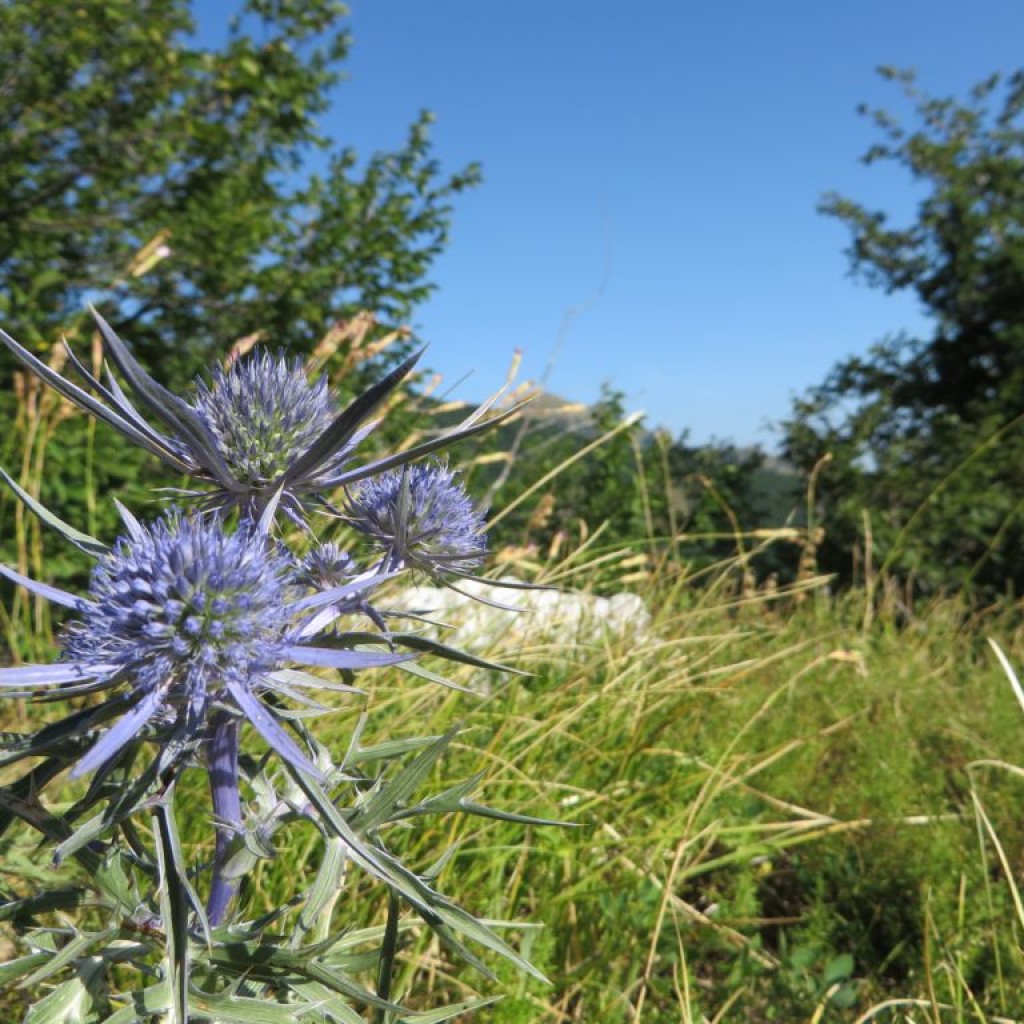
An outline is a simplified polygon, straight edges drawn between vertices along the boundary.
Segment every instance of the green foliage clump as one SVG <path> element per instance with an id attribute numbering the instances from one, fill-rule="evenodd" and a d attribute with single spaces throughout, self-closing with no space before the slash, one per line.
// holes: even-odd
<path id="1" fill-rule="evenodd" d="M 349 45 L 344 5 L 334 0 L 249 0 L 240 6 L 222 46 L 199 45 L 188 0 L 92 0 L 67 5 L 31 0 L 0 6 L 0 63 L 4 68 L 4 114 L 0 128 L 0 320 L 30 346 L 45 350 L 80 313 L 86 296 L 99 303 L 148 367 L 175 390 L 232 341 L 257 332 L 273 346 L 301 353 L 340 319 L 369 308 L 387 322 L 400 323 L 432 290 L 427 275 L 448 234 L 452 197 L 480 180 L 475 164 L 445 175 L 432 153 L 426 112 L 410 127 L 403 146 L 365 158 L 324 138 L 319 120 L 329 107 Z M 10 362 L 3 360 L 0 381 L 9 382 Z"/>
<path id="2" fill-rule="evenodd" d="M 806 474 L 829 452 L 833 461 L 821 475 L 818 492 L 827 536 L 820 552 L 826 567 L 851 578 L 854 558 L 871 546 L 875 560 L 929 592 L 970 588 L 986 599 L 1024 587 L 1023 444 L 1020 415 L 1024 404 L 1024 322 L 1020 310 L 1024 269 L 1024 71 L 980 83 L 966 102 L 923 95 L 911 74 L 883 68 L 883 76 L 903 84 L 916 126 L 908 127 L 886 110 L 869 111 L 882 139 L 865 154 L 865 163 L 890 162 L 907 172 L 925 193 L 910 224 L 892 225 L 887 214 L 840 195 L 827 195 L 820 208 L 851 229 L 851 268 L 873 286 L 913 294 L 928 317 L 930 332 L 918 338 L 902 332 L 875 345 L 868 354 L 841 361 L 820 386 L 798 401 L 785 433 L 788 457 Z"/>
<path id="3" fill-rule="evenodd" d="M 498 546 L 528 548 L 542 556 L 563 551 L 580 539 L 591 539 L 603 551 L 629 549 L 646 556 L 652 564 L 667 557 L 684 562 L 697 572 L 737 552 L 737 537 L 755 526 L 783 525 L 800 500 L 795 476 L 779 473 L 764 465 L 764 454 L 757 449 L 739 449 L 727 443 L 691 446 L 685 433 L 675 440 L 664 430 L 647 431 L 640 417 L 626 415 L 623 393 L 605 384 L 599 401 L 589 408 L 551 406 L 552 399 L 544 397 L 518 421 L 484 438 L 475 446 L 473 481 L 476 490 L 502 506 L 491 534 Z M 759 561 L 760 572 L 771 572 L 777 562 L 774 556 Z"/>

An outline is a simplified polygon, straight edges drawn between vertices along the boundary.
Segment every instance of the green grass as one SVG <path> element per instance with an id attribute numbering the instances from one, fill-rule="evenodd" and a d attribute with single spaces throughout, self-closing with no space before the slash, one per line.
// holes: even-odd
<path id="1" fill-rule="evenodd" d="M 482 651 L 532 672 L 529 678 L 503 678 L 467 668 L 456 679 L 491 691 L 486 697 L 466 696 L 393 672 L 372 676 L 366 742 L 441 731 L 458 721 L 465 727 L 432 783 L 437 788 L 485 769 L 477 798 L 491 806 L 575 822 L 577 828 L 534 827 L 465 817 L 422 819 L 391 837 L 396 850 L 425 868 L 454 840 L 461 845 L 441 877 L 441 889 L 479 916 L 525 922 L 512 936 L 552 981 L 546 988 L 495 962 L 497 985 L 452 962 L 416 928 L 406 932 L 399 988 L 411 1005 L 426 1007 L 474 992 L 506 994 L 479 1018 L 497 1024 L 540 1022 L 862 1021 L 995 1022 L 1024 1016 L 1021 928 L 1007 876 L 1022 872 L 1024 781 L 1007 767 L 1024 764 L 1024 716 L 983 637 L 992 635 L 1012 658 L 1024 655 L 1023 639 L 1010 618 L 971 622 L 954 603 L 938 604 L 898 624 L 884 606 L 864 628 L 863 595 L 740 598 L 725 578 L 707 591 L 659 580 L 643 591 L 657 612 L 653 634 L 643 641 L 607 640 Z M 299 825 L 283 834 L 277 861 L 264 862 L 245 890 L 253 913 L 279 906 L 316 867 L 320 846 L 312 827 Z M 336 906 L 336 922 L 381 924 L 386 901 L 378 886 L 352 872 Z M 337 752 L 345 749 L 362 704 L 343 708 L 318 723 L 318 735 Z M 195 835 L 209 833 L 199 772 L 194 787 Z"/>
<path id="2" fill-rule="evenodd" d="M 1020 807 L 1024 781 L 1001 765 L 1024 764 L 1024 715 L 982 637 L 991 633 L 1011 655 L 1024 649 L 1009 622 L 965 623 L 961 608 L 939 604 L 897 627 L 884 608 L 865 632 L 861 596 L 741 601 L 723 583 L 709 598 L 664 582 L 646 592 L 658 613 L 654 636 L 642 642 L 605 642 L 489 651 L 533 672 L 532 678 L 499 680 L 468 669 L 461 682 L 492 687 L 489 697 L 475 698 L 383 673 L 376 676 L 369 700 L 371 740 L 442 731 L 458 720 L 466 728 L 434 783 L 438 788 L 485 768 L 478 798 L 492 806 L 576 822 L 575 829 L 541 828 L 474 819 L 424 819 L 392 839 L 395 848 L 425 868 L 455 839 L 462 844 L 441 878 L 441 888 L 479 916 L 531 923 L 516 938 L 553 984 L 544 988 L 494 964 L 505 999 L 482 1014 L 488 1022 L 864 1021 L 995 1021 L 1024 1015 L 1024 974 L 1018 921 L 1006 872 L 1020 874 L 1024 844 Z M 410 931 L 402 986 L 412 1006 L 497 987 L 459 967 L 453 974 L 442 950 Z M 318 845 L 311 829 L 298 827 L 248 889 L 254 910 L 277 906 L 316 863 Z M 337 906 L 338 919 L 365 925 L 383 920 L 384 895 L 354 875 Z M 318 733 L 336 750 L 345 749 L 357 708 L 321 721 Z"/>

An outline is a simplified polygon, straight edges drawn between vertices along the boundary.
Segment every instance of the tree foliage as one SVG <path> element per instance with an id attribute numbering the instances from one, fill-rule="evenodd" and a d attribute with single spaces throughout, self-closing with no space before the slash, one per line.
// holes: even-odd
<path id="1" fill-rule="evenodd" d="M 851 269 L 873 287 L 914 293 L 928 317 L 928 336 L 898 334 L 835 366 L 823 383 L 797 402 L 785 432 L 788 455 L 807 472 L 828 452 L 833 459 L 818 481 L 827 540 L 821 552 L 827 567 L 849 574 L 870 535 L 876 563 L 914 578 L 925 589 L 974 586 L 987 595 L 1024 585 L 1024 434 L 1019 420 L 1024 404 L 1024 70 L 1004 80 L 995 75 L 974 88 L 966 101 L 924 95 L 911 74 L 882 68 L 883 76 L 901 85 L 913 111 L 913 128 L 883 110 L 866 110 L 882 137 L 863 157 L 869 165 L 883 160 L 901 167 L 925 193 L 910 224 L 893 225 L 886 213 L 831 193 L 820 208 L 849 226 Z"/>
<path id="2" fill-rule="evenodd" d="M 0 315 L 6 327 L 40 348 L 81 312 L 85 299 L 99 300 L 110 319 L 165 382 L 174 387 L 233 340 L 257 331 L 278 347 L 306 350 L 333 322 L 359 308 L 369 308 L 386 320 L 401 321 L 429 293 L 428 268 L 446 241 L 452 197 L 479 178 L 475 165 L 446 176 L 431 153 L 426 112 L 411 127 L 401 148 L 365 159 L 325 138 L 318 120 L 327 110 L 350 42 L 342 23 L 346 8 L 336 0 L 246 0 L 221 47 L 206 47 L 196 38 L 188 0 L 89 0 L 63 5 L 41 0 L 0 1 Z M 324 170 L 309 174 L 311 158 Z"/>

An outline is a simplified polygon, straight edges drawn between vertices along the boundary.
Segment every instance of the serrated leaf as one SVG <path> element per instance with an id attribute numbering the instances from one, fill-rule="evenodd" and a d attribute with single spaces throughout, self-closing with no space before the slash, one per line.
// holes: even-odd
<path id="1" fill-rule="evenodd" d="M 421 752 L 361 805 L 356 810 L 348 821 L 355 832 L 368 832 L 384 823 L 394 811 L 406 803 L 443 754 L 459 731 L 455 726 Z"/>
<path id="2" fill-rule="evenodd" d="M 442 1024 L 462 1014 L 470 1013 L 501 1000 L 503 996 L 493 996 L 491 997 L 469 1000 L 434 1010 L 417 1013 L 401 1017 L 397 1024 Z"/>
<path id="3" fill-rule="evenodd" d="M 67 823 L 42 806 L 36 798 L 21 798 L 9 789 L 1 789 L 0 794 L 0 810 L 15 816 L 37 830 L 48 839 L 55 841 L 63 840 L 69 833 Z"/>
<path id="4" fill-rule="evenodd" d="M 245 488 L 233 477 L 208 428 L 199 415 L 185 402 L 170 392 L 148 375 L 110 326 L 94 307 L 90 306 L 90 311 L 102 335 L 107 353 L 133 389 L 151 411 L 178 435 L 184 435 L 192 444 L 194 452 L 202 457 L 206 467 L 221 486 L 230 492 L 239 493 Z M 166 461 L 172 461 L 164 455 L 160 455 Z"/>
<path id="5" fill-rule="evenodd" d="M 365 1018 L 359 1014 L 347 1003 L 340 997 L 325 987 L 313 982 L 301 982 L 293 985 L 293 990 L 313 1002 L 321 1012 L 328 1015 L 331 1021 L 335 1021 L 339 1024 L 365 1024 Z"/>
<path id="6" fill-rule="evenodd" d="M 418 878 L 391 858 L 365 844 L 315 781 L 289 765 L 289 771 L 312 803 L 320 813 L 324 824 L 335 836 L 344 842 L 352 860 L 373 876 L 395 889 L 429 918 L 431 914 L 431 903 L 435 894 Z"/>
<path id="7" fill-rule="evenodd" d="M 294 950 L 268 943 L 254 942 L 229 942 L 212 947 L 207 956 L 208 963 L 217 965 L 219 973 L 279 984 L 284 979 L 303 978 L 311 982 L 315 982 L 338 994 L 391 1011 L 401 1011 L 401 1007 L 380 998 L 341 970 L 329 965 L 317 954 L 320 949 L 334 945 L 332 940 L 324 944 Z"/>
<path id="8" fill-rule="evenodd" d="M 119 695 L 100 704 L 68 715 L 59 721 L 43 727 L 34 733 L 24 736 L 4 736 L 3 751 L 0 755 L 0 767 L 13 763 L 26 757 L 48 753 L 57 749 L 69 757 L 85 746 L 86 740 L 80 738 L 86 733 L 107 720 L 120 714 L 126 706 L 125 695 Z"/>
<path id="9" fill-rule="evenodd" d="M 110 408 L 81 388 L 66 379 L 16 342 L 10 335 L 0 328 L 0 340 L 23 365 L 60 394 L 79 407 L 93 414 L 100 420 L 107 423 L 134 442 L 184 472 L 189 472 L 189 466 L 176 455 L 150 430 L 143 431 L 118 412 Z"/>
<path id="10" fill-rule="evenodd" d="M 521 824 L 567 828 L 579 828 L 583 826 L 579 823 L 569 822 L 556 819 L 548 819 L 537 816 L 497 809 L 470 801 L 462 800 L 459 805 L 458 810 L 475 816 Z"/>
<path id="11" fill-rule="evenodd" d="M 445 813 L 460 811 L 462 802 L 468 793 L 475 789 L 485 774 L 481 771 L 466 779 L 433 796 L 426 798 L 414 807 L 407 809 L 400 817 L 404 818 L 433 813 Z"/>
<path id="12" fill-rule="evenodd" d="M 458 426 L 439 437 L 370 463 L 357 469 L 339 475 L 333 481 L 339 485 L 351 485 L 366 478 L 421 458 L 442 448 L 446 449 L 458 442 L 491 429 L 518 414 L 531 399 L 527 399 L 482 422 L 476 422 L 477 410 L 463 421 L 464 427 Z M 485 409 L 491 403 L 486 403 L 480 408 Z"/>
<path id="13" fill-rule="evenodd" d="M 319 1010 L 315 1003 L 295 1004 L 277 1004 L 260 999 L 248 998 L 227 993 L 215 994 L 192 992 L 190 1022 L 210 1021 L 219 1024 L 294 1024 Z"/>
<path id="14" fill-rule="evenodd" d="M 443 948 L 454 954 L 467 965 L 477 971 L 483 977 L 492 982 L 497 980 L 496 976 L 490 968 L 447 927 L 443 925 L 431 925 Z"/>
<path id="15" fill-rule="evenodd" d="M 369 632 L 356 632 L 352 631 L 319 642 L 335 647 L 352 647 L 357 644 L 384 645 L 391 647 L 398 645 L 423 653 L 432 654 L 447 660 L 493 671 L 526 677 L 532 675 L 529 672 L 484 659 L 470 653 L 418 633 L 400 632 L 392 632 L 385 635 Z"/>
<path id="16" fill-rule="evenodd" d="M 425 879 L 429 881 L 433 881 L 438 878 L 457 853 L 461 845 L 458 840 L 446 848 L 436 860 L 426 869 L 422 873 Z"/>
<path id="17" fill-rule="evenodd" d="M 92 842 L 105 834 L 126 818 L 137 812 L 141 804 L 149 795 L 156 782 L 159 768 L 158 762 L 155 758 L 143 771 L 136 782 L 131 786 L 115 801 L 110 802 L 101 812 L 82 824 L 66 839 L 59 844 L 54 853 L 54 863 L 58 865 L 69 856 L 76 854 Z M 101 794 L 94 792 L 92 803 L 98 802 Z"/>
<path id="18" fill-rule="evenodd" d="M 422 349 L 405 360 L 382 379 L 357 396 L 332 422 L 299 459 L 295 460 L 275 482 L 275 486 L 286 487 L 314 471 L 324 460 L 344 446 L 355 434 L 360 424 L 371 416 L 387 397 L 409 373 L 424 353 Z"/>
<path id="19" fill-rule="evenodd" d="M 30 1008 L 25 1016 L 23 1024 L 76 1024 L 85 1020 L 94 1006 L 95 996 L 93 989 L 94 984 L 102 978 L 101 964 L 93 963 L 84 966 L 77 976 L 59 985 Z"/>
<path id="20" fill-rule="evenodd" d="M 29 972 L 51 959 L 52 954 L 45 952 L 38 952 L 17 959 L 0 964 L 0 987 L 6 987 Z"/>
<path id="21" fill-rule="evenodd" d="M 43 965 L 19 984 L 18 988 L 26 988 L 46 980 L 74 961 L 85 957 L 92 947 L 104 944 L 118 934 L 118 929 L 112 928 L 93 934 L 81 934 L 72 939 Z"/>
<path id="22" fill-rule="evenodd" d="M 104 858 L 99 869 L 94 876 L 95 883 L 105 895 L 109 896 L 124 908 L 130 911 L 139 903 L 138 893 L 129 874 L 125 869 L 124 858 L 120 850 L 113 848 L 108 856 Z"/>
<path id="23" fill-rule="evenodd" d="M 170 989 L 166 981 L 162 981 L 158 984 L 130 994 L 131 1003 L 104 1020 L 102 1024 L 149 1024 L 157 1015 L 169 1013 L 171 1007 Z"/>
<path id="24" fill-rule="evenodd" d="M 4 789 L 14 798 L 24 801 L 36 796 L 66 767 L 67 762 L 62 758 L 49 758 L 36 766 Z M 9 809 L 3 809 L 0 813 L 0 836 L 4 833 L 15 818 L 15 814 Z"/>
<path id="25" fill-rule="evenodd" d="M 393 759 L 404 754 L 419 750 L 437 740 L 438 736 L 429 736 L 387 741 L 363 748 L 354 748 L 346 757 L 343 763 L 345 767 Z"/>
<path id="26" fill-rule="evenodd" d="M 512 948 L 480 921 L 464 910 L 443 899 L 433 909 L 435 914 L 450 927 L 490 950 L 510 961 L 522 971 L 547 984 L 549 980 L 536 968 L 522 957 Z"/>
<path id="27" fill-rule="evenodd" d="M 301 932 L 308 932 L 313 928 L 321 912 L 337 897 L 347 862 L 347 856 L 344 843 L 339 838 L 329 838 L 325 842 L 320 866 L 305 903 L 299 915 L 298 926 Z"/>

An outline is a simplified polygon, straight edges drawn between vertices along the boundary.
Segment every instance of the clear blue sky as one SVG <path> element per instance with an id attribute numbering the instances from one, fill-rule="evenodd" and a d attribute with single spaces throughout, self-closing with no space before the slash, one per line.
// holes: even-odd
<path id="1" fill-rule="evenodd" d="M 473 371 L 457 396 L 480 398 L 501 382 L 515 348 L 524 351 L 523 375 L 540 378 L 561 335 L 549 388 L 574 400 L 593 401 L 605 380 L 625 392 L 628 410 L 646 410 L 649 424 L 690 431 L 695 442 L 716 437 L 774 445 L 770 423 L 786 416 L 793 396 L 821 380 L 832 364 L 895 331 L 923 327 L 912 297 L 883 295 L 847 276 L 847 229 L 815 212 L 820 195 L 831 188 L 907 219 L 918 196 L 897 169 L 861 166 L 859 157 L 876 136 L 855 108 L 859 102 L 905 110 L 898 88 L 874 74 L 879 63 L 915 68 L 925 92 L 959 95 L 992 72 L 1024 65 L 1024 4 L 1009 0 L 861 0 L 857 4 L 815 0 L 638 0 L 630 4 L 608 0 L 351 0 L 353 48 L 325 130 L 363 152 L 397 147 L 419 109 L 434 110 L 436 153 L 447 169 L 481 160 L 486 183 L 457 202 L 450 248 L 434 267 L 438 291 L 412 324 L 430 346 L 428 361 L 451 382 Z M 232 7 L 208 2 L 197 5 L 202 33 L 212 10 Z"/>

